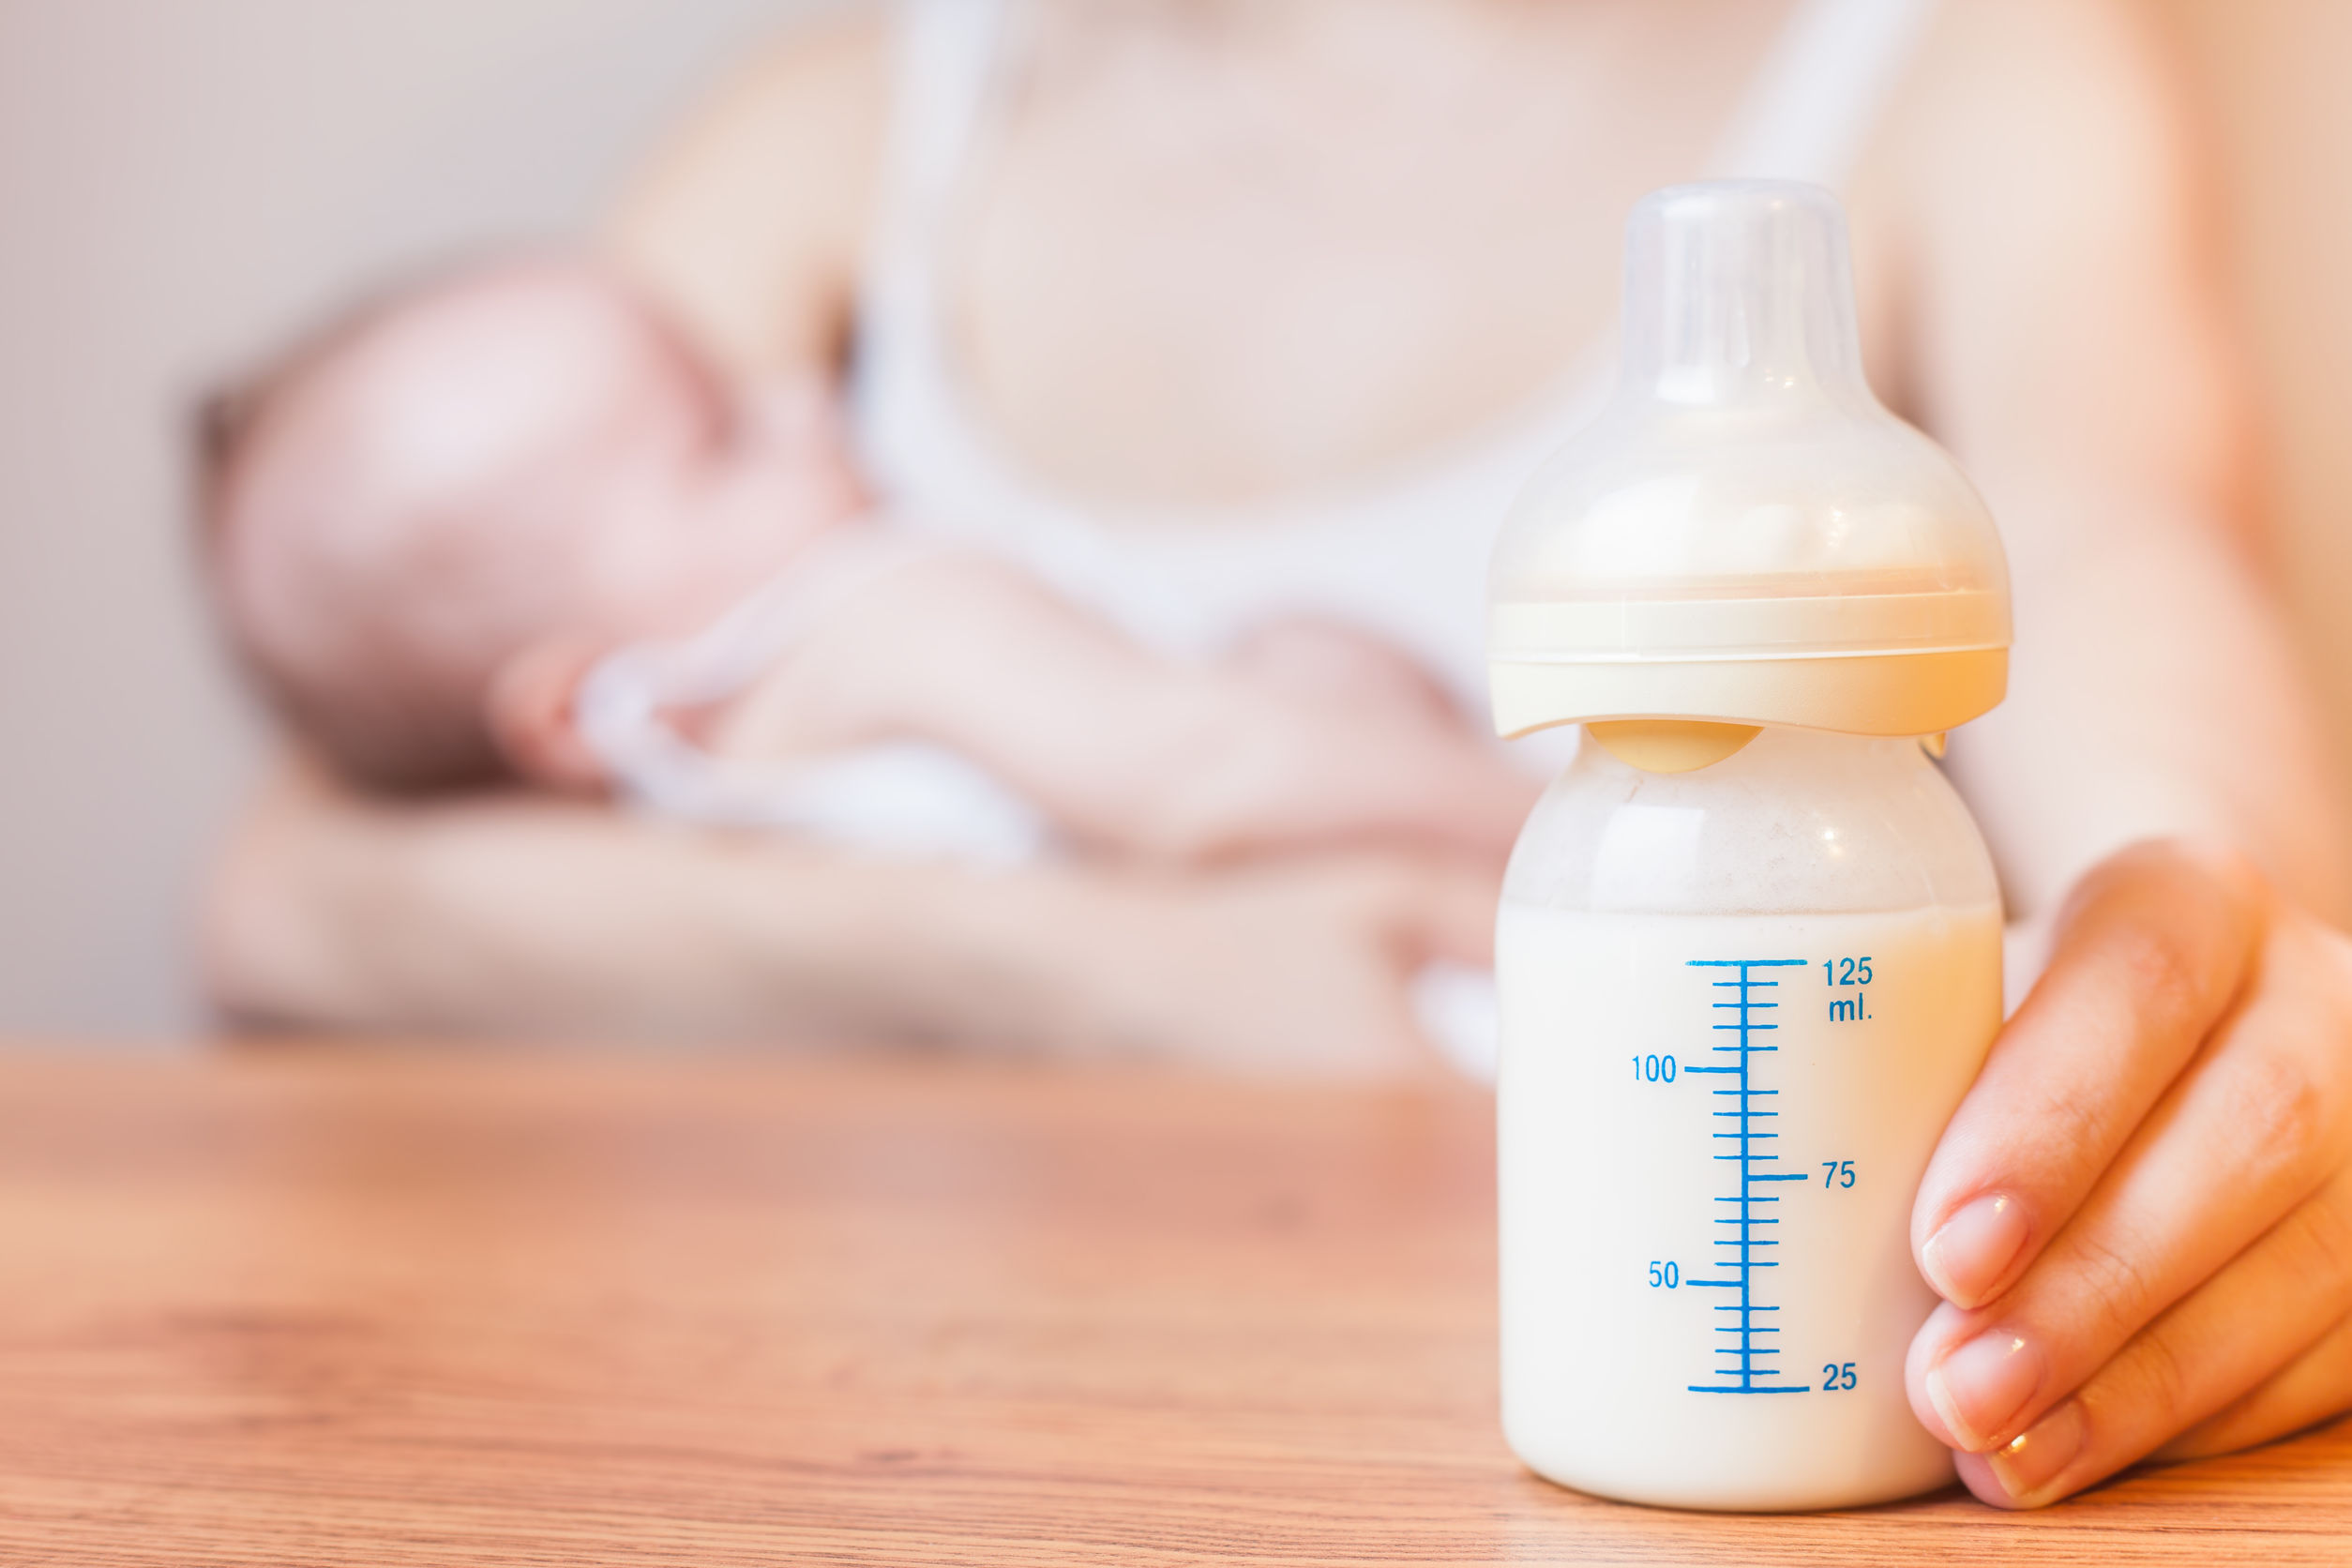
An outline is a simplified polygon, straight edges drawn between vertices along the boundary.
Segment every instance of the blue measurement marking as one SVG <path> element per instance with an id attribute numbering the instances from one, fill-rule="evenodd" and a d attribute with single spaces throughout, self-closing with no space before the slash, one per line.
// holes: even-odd
<path id="1" fill-rule="evenodd" d="M 1691 1392 L 1748 1395 L 1807 1392 L 1810 1384 L 1778 1382 L 1779 1371 L 1765 1360 L 1779 1353 L 1776 1347 L 1757 1341 L 1781 1331 L 1756 1319 L 1758 1314 L 1777 1313 L 1779 1306 L 1755 1301 L 1756 1270 L 1778 1267 L 1776 1260 L 1756 1255 L 1779 1244 L 1758 1230 L 1780 1223 L 1776 1217 L 1756 1212 L 1759 1206 L 1778 1203 L 1775 1194 L 1755 1190 L 1761 1184 L 1808 1180 L 1807 1173 L 1774 1173 L 1757 1169 L 1758 1165 L 1777 1162 L 1777 1156 L 1756 1147 L 1778 1136 L 1756 1125 L 1780 1114 L 1756 1104 L 1780 1093 L 1754 1086 L 1750 1065 L 1756 1056 L 1776 1053 L 1776 1047 L 1756 1043 L 1753 1036 L 1777 1029 L 1756 1016 L 1778 1006 L 1754 993 L 1777 988 L 1777 980 L 1756 978 L 1754 970 L 1804 966 L 1805 959 L 1689 961 L 1691 967 L 1736 970 L 1736 978 L 1711 982 L 1715 988 L 1735 988 L 1737 1000 L 1713 1002 L 1711 1009 L 1736 1011 L 1736 1021 L 1712 1024 L 1712 1030 L 1738 1033 L 1738 1044 L 1711 1048 L 1714 1053 L 1735 1053 L 1737 1065 L 1684 1066 L 1684 1073 L 1737 1076 L 1737 1087 L 1712 1091 L 1713 1096 L 1735 1098 L 1736 1108 L 1712 1112 L 1713 1118 L 1736 1121 L 1736 1130 L 1713 1132 L 1712 1139 L 1737 1142 L 1738 1153 L 1714 1154 L 1714 1160 L 1738 1163 L 1740 1178 L 1737 1195 L 1716 1198 L 1718 1203 L 1738 1205 L 1737 1215 L 1713 1222 L 1736 1232 L 1714 1242 L 1716 1248 L 1736 1249 L 1737 1258 L 1719 1258 L 1716 1266 L 1734 1277 L 1685 1279 L 1687 1286 L 1738 1290 L 1738 1303 L 1717 1305 L 1716 1314 L 1736 1314 L 1736 1323 L 1719 1325 L 1714 1332 L 1732 1342 L 1717 1346 L 1716 1384 L 1688 1385 Z"/>

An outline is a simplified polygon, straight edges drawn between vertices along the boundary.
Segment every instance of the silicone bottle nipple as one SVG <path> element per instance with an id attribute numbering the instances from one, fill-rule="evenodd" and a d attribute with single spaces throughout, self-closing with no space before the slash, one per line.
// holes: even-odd
<path id="1" fill-rule="evenodd" d="M 1833 197 L 1817 188 L 1782 182 L 1731 182 L 1668 188 L 1637 204 L 1627 229 L 1621 376 L 1610 406 L 1535 475 L 1499 536 L 1491 578 L 1490 656 L 1498 730 L 1508 736 L 1567 721 L 1636 720 L 1794 725 L 1860 733 L 1912 735 L 1949 730 L 1997 703 L 2005 688 L 2010 624 L 2006 570 L 1997 534 L 1982 502 L 1940 448 L 1879 405 L 1862 373 L 1844 220 Z"/>
<path id="2" fill-rule="evenodd" d="M 1668 188 L 1639 203 L 1629 219 L 1626 239 L 1620 400 L 1656 401 L 1660 414 L 1674 410 L 1743 411 L 1781 418 L 1842 412 L 1847 417 L 1884 416 L 1863 379 L 1842 219 L 1828 193 L 1786 183 L 1737 182 Z"/>

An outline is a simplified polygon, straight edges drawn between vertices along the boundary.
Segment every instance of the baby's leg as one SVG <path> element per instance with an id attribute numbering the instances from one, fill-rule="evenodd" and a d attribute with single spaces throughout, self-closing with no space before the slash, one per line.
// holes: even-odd
<path id="1" fill-rule="evenodd" d="M 1212 669 L 1160 657 L 1012 567 L 984 559 L 939 556 L 896 571 L 830 616 L 715 729 L 715 745 L 736 755 L 805 755 L 892 738 L 926 738 L 957 750 L 1048 812 L 1076 839 L 1139 853 L 1193 858 L 1372 838 L 1405 837 L 1492 851 L 1506 846 L 1527 805 L 1528 786 L 1475 741 L 1411 667 L 1344 632 L 1295 630 L 1241 660 Z"/>
<path id="2" fill-rule="evenodd" d="M 1229 666 L 1299 696 L 1362 703 L 1403 714 L 1418 711 L 1438 721 L 1459 718 L 1451 698 L 1424 668 L 1392 646 L 1341 622 L 1300 615 L 1268 622 L 1244 636 L 1228 655 Z"/>
<path id="3" fill-rule="evenodd" d="M 921 739 L 956 749 L 1041 807 L 1081 841 L 1132 841 L 1187 737 L 1203 732 L 1213 716 L 1213 686 L 1202 674 L 1161 659 L 1011 565 L 986 556 L 926 555 L 895 566 L 823 613 L 767 675 L 705 726 L 713 749 L 726 755 L 781 759 L 828 753 L 891 740 Z"/>
<path id="4" fill-rule="evenodd" d="M 786 665 L 763 691 L 769 749 L 827 749 L 892 736 L 928 739 L 957 749 L 1050 814 L 1078 840 L 1145 854 L 1191 859 L 1396 837 L 1500 853 L 1516 831 L 1532 789 L 1472 735 L 1419 670 L 1378 643 L 1334 626 L 1291 623 L 1246 644 L 1241 657 L 1212 669 L 1160 657 L 1018 571 L 991 559 L 934 559 L 895 576 Z"/>

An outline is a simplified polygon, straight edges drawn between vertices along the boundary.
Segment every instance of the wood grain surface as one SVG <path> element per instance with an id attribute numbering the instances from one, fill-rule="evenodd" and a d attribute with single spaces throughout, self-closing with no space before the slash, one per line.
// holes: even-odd
<path id="1" fill-rule="evenodd" d="M 1471 1091 L 1331 1091 L 916 1063 L 825 1065 L 276 1048 L 174 1061 L 0 1057 L 0 1562 L 95 1564 L 1846 1562 L 2352 1563 L 2352 1430 L 2338 1428 L 2233 1459 L 2140 1474 L 2037 1516 L 2001 1516 L 1958 1495 L 1843 1515 L 1743 1518 L 1656 1512 L 1584 1499 L 1528 1476 L 1501 1446 L 1495 1415 L 1490 1103 Z"/>

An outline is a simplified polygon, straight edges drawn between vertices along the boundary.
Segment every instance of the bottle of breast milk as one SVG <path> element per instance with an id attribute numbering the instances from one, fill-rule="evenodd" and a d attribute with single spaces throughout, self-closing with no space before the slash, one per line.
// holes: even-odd
<path id="1" fill-rule="evenodd" d="M 1608 411 L 1542 470 L 1513 510 L 1493 558 L 1490 642 L 1493 705 L 1503 735 L 1583 723 L 1578 755 L 1536 807 L 1513 853 L 1498 928 L 1502 1408 L 1508 1441 L 1537 1472 L 1579 1489 L 1647 1503 L 1717 1509 L 1801 1509 L 1876 1502 L 1946 1485 L 1952 1459 L 1912 1415 L 1902 1381 L 1907 1347 L 1934 1304 L 1908 1249 L 1908 1215 L 1925 1164 L 2000 1023 L 2000 908 L 1995 874 L 1976 827 L 1927 752 L 2004 695 L 2011 626 L 2005 564 L 1986 508 L 1942 451 L 1877 404 L 1861 373 L 1844 220 L 1832 196 L 1806 185 L 1741 182 L 1669 188 L 1640 203 L 1628 226 L 1621 386 Z"/>

